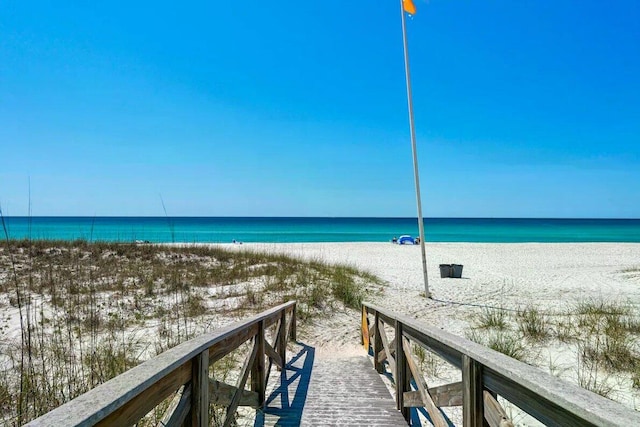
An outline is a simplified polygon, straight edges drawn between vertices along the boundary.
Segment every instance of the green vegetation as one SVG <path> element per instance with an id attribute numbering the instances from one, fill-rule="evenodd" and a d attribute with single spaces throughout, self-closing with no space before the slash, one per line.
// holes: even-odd
<path id="1" fill-rule="evenodd" d="M 507 323 L 507 318 L 505 310 L 490 308 L 484 308 L 478 317 L 476 327 L 482 329 L 493 329 L 504 330 L 508 328 Z"/>
<path id="2" fill-rule="evenodd" d="M 519 333 L 531 342 L 540 342 L 546 340 L 549 336 L 550 333 L 548 323 L 546 316 L 534 307 L 530 307 L 516 313 L 516 319 Z"/>
<path id="3" fill-rule="evenodd" d="M 503 329 L 501 330 L 495 330 L 481 333 L 477 330 L 472 331 L 466 336 L 471 340 L 515 359 L 521 361 L 526 361 L 526 349 L 520 337 L 507 329 Z"/>
<path id="4" fill-rule="evenodd" d="M 447 364 L 439 357 L 430 351 L 417 344 L 412 344 L 412 351 L 418 363 L 420 370 L 428 377 L 440 378 L 444 373 Z"/>
<path id="5" fill-rule="evenodd" d="M 381 285 L 379 279 L 347 266 L 336 266 L 318 261 L 304 261 L 283 255 L 248 251 L 231 251 L 217 247 L 191 246 L 185 247 L 112 243 L 6 240 L 0 251 L 0 312 L 6 316 L 0 319 L 0 423 L 20 425 L 54 408 L 147 359 L 203 332 L 293 299 L 298 300 L 299 321 L 323 315 L 330 309 L 359 308 L 366 287 Z M 227 369 L 216 365 L 216 376 Z M 149 415 L 157 421 L 158 414 Z"/>
<path id="6" fill-rule="evenodd" d="M 575 371 L 575 380 L 580 386 L 606 397 L 611 397 L 614 387 L 615 377 L 628 377 L 634 388 L 640 388 L 640 348 L 638 340 L 640 332 L 640 319 L 634 306 L 619 302 L 599 300 L 585 300 L 577 303 L 573 308 L 561 313 L 543 313 L 533 307 L 511 313 L 506 311 L 484 309 L 472 319 L 472 328 L 468 334 L 470 339 L 516 359 L 531 363 L 535 362 L 526 352 L 532 350 L 534 355 L 538 353 L 540 344 L 554 344 L 560 348 L 571 349 L 576 356 Z M 552 371 L 557 371 L 555 364 Z"/>

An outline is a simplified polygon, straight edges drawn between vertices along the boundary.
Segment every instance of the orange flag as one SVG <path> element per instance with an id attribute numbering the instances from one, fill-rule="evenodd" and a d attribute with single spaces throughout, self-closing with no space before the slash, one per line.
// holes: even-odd
<path id="1" fill-rule="evenodd" d="M 404 11 L 412 15 L 415 15 L 416 13 L 416 8 L 412 0 L 403 0 L 403 5 Z"/>

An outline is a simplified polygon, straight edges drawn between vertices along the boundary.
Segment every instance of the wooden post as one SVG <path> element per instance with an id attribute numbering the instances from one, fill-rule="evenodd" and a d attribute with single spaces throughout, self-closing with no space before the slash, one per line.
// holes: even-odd
<path id="1" fill-rule="evenodd" d="M 290 338 L 293 342 L 297 340 L 297 325 L 296 321 L 297 303 L 294 303 L 291 314 L 292 317 L 291 322 L 292 322 L 291 329 Z"/>
<path id="2" fill-rule="evenodd" d="M 209 361 L 209 349 L 206 349 L 195 357 L 192 362 L 191 417 L 191 427 L 209 427 L 209 422 L 208 416 L 209 414 L 209 379 L 208 375 Z"/>
<path id="3" fill-rule="evenodd" d="M 383 363 L 378 361 L 378 354 L 382 351 L 383 347 L 379 327 L 380 324 L 379 315 L 377 311 L 375 313 L 375 319 L 374 323 L 375 327 L 374 340 L 374 367 L 378 373 L 383 373 L 384 371 Z"/>
<path id="4" fill-rule="evenodd" d="M 484 420 L 483 385 L 482 384 L 482 366 L 466 354 L 462 356 L 462 373 L 463 395 L 463 427 L 482 427 Z"/>
<path id="5" fill-rule="evenodd" d="M 370 340 L 370 330 L 369 326 L 368 313 L 366 307 L 362 304 L 361 317 L 361 344 L 366 349 L 364 350 L 368 353 L 371 345 Z"/>
<path id="6" fill-rule="evenodd" d="M 402 338 L 403 334 L 403 326 L 401 322 L 396 319 L 395 332 L 395 348 L 396 376 L 395 380 L 396 386 L 396 401 L 397 409 L 400 410 L 405 420 L 410 421 L 410 408 L 404 406 L 404 392 L 410 391 L 410 375 L 403 347 L 403 342 Z"/>
<path id="7" fill-rule="evenodd" d="M 281 313 L 280 322 L 280 327 L 278 331 L 279 340 L 278 343 L 277 350 L 281 358 L 282 362 L 282 371 L 285 372 L 286 358 L 287 334 L 286 309 L 283 309 Z"/>
<path id="8" fill-rule="evenodd" d="M 257 348 L 257 352 L 256 357 L 252 366 L 251 375 L 251 389 L 258 393 L 258 402 L 261 408 L 265 402 L 265 329 L 264 320 L 261 320 L 258 324 L 258 331 L 255 337 L 255 345 Z"/>

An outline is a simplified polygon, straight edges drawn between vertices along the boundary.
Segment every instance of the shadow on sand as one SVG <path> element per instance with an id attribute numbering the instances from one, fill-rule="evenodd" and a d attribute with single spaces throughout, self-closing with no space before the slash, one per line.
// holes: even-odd
<path id="1" fill-rule="evenodd" d="M 315 356 L 315 349 L 302 343 L 298 342 L 300 349 L 286 365 L 284 370 L 275 375 L 270 376 L 273 381 L 279 375 L 279 384 L 266 399 L 265 407 L 257 412 L 254 427 L 262 427 L 266 425 L 285 426 L 296 426 L 300 425 L 305 404 Z"/>

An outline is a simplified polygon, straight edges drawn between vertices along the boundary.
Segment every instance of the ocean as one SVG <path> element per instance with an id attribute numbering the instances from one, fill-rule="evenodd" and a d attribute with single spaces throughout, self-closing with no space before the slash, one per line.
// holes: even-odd
<path id="1" fill-rule="evenodd" d="M 300 217 L 296 218 L 236 217 L 3 217 L 4 223 L 9 237 L 15 239 L 29 238 L 33 239 L 105 241 L 194 242 L 229 243 L 234 240 L 244 242 L 388 242 L 394 237 L 406 234 L 418 236 L 417 218 L 322 218 Z M 500 219 L 466 218 L 426 218 L 424 222 L 426 241 L 433 242 L 640 242 L 640 219 Z M 6 237 L 2 230 L 2 238 Z"/>

